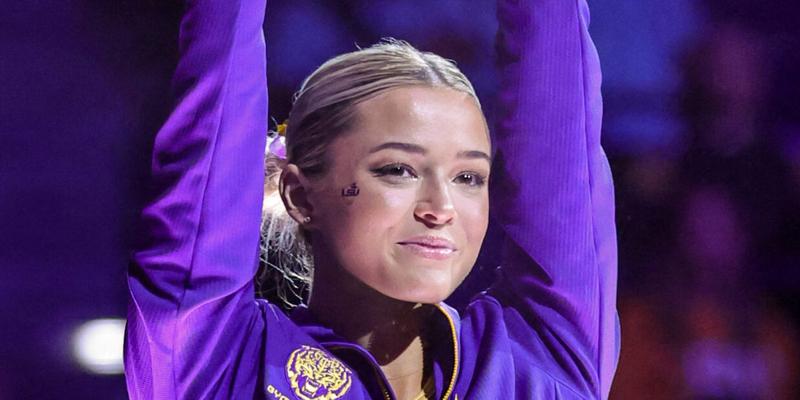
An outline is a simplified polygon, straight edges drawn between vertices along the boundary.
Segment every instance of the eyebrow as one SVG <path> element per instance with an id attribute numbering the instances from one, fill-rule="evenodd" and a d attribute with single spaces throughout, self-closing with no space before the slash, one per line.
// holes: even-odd
<path id="1" fill-rule="evenodd" d="M 382 150 L 389 149 L 394 149 L 403 151 L 411 153 L 422 154 L 427 154 L 427 150 L 421 146 L 414 144 L 410 143 L 394 142 L 386 142 L 375 147 L 370 150 L 369 153 L 375 153 Z"/>
<path id="2" fill-rule="evenodd" d="M 457 154 L 457 158 L 478 159 L 484 159 L 491 164 L 492 160 L 490 156 L 484 152 L 475 150 L 470 151 L 462 151 Z"/>
<path id="3" fill-rule="evenodd" d="M 426 155 L 429 152 L 423 147 L 416 144 L 400 142 L 387 142 L 376 146 L 369 151 L 370 154 L 387 149 L 393 149 L 403 151 L 410 153 Z M 482 151 L 474 150 L 462 151 L 457 154 L 457 158 L 476 159 L 483 159 L 491 164 L 492 160 L 488 154 Z"/>

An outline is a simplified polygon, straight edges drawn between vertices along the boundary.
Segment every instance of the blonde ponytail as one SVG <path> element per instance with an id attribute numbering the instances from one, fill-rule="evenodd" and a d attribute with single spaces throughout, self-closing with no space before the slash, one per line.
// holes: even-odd
<path id="1" fill-rule="evenodd" d="M 261 221 L 260 260 L 262 268 L 257 280 L 259 294 L 263 297 L 270 297 L 280 299 L 286 307 L 290 308 L 303 303 L 310 285 L 313 274 L 313 257 L 299 225 L 288 214 L 278 191 L 280 175 L 287 161 L 274 153 L 274 146 L 270 146 L 276 140 L 281 140 L 276 131 L 272 131 L 268 140 L 265 162 L 265 182 Z"/>

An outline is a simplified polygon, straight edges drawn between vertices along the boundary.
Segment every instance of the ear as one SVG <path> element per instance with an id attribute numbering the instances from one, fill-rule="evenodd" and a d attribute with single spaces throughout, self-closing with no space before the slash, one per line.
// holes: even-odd
<path id="1" fill-rule="evenodd" d="M 285 166 L 280 177 L 278 190 L 288 214 L 299 224 L 305 227 L 309 227 L 309 224 L 303 222 L 305 218 L 312 216 L 313 208 L 309 199 L 309 184 L 307 179 L 297 165 L 289 163 Z"/>

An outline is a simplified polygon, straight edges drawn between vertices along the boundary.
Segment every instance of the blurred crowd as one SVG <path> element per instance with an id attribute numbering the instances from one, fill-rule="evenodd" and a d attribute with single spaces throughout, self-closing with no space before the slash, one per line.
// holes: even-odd
<path id="1" fill-rule="evenodd" d="M 715 0 L 591 0 L 591 29 L 604 69 L 604 142 L 616 181 L 620 256 L 619 307 L 623 335 L 620 365 L 612 391 L 612 399 L 800 399 L 800 115 L 796 99 L 800 91 L 800 15 L 792 1 Z M 167 108 L 169 75 L 175 63 L 177 2 L 84 0 L 73 4 L 18 3 L 2 16 L 0 47 L 13 56 L 0 61 L 5 94 L 23 99 L 0 107 L 2 127 L 22 135 L 4 137 L 6 147 L 23 149 L 3 156 L 17 173 L 3 177 L 15 192 L 3 197 L 3 216 L 16 241 L 4 241 L 2 262 L 22 271 L 0 282 L 5 299 L 0 304 L 0 317 L 13 317 L 15 330 L 0 330 L 0 343 L 16 345 L 0 348 L 0 356 L 16 369 L 0 369 L 0 398 L 50 398 L 54 388 L 67 397 L 125 398 L 120 377 L 87 377 L 66 359 L 66 327 L 98 314 L 124 317 L 126 297 L 123 275 L 134 222 L 143 198 L 151 139 Z M 270 0 L 266 24 L 269 66 L 270 118 L 281 122 L 288 114 L 292 95 L 304 77 L 328 57 L 392 36 L 455 60 L 475 85 L 491 124 L 496 80 L 493 56 L 495 21 L 493 0 L 354 0 L 330 2 L 307 0 Z M 488 245 L 473 276 L 456 295 L 456 304 L 481 287 L 499 255 Z M 53 280 L 52 260 L 69 273 Z M 24 155 L 39 157 L 34 169 Z M 29 385 L 21 381 L 36 376 Z"/>
<path id="2" fill-rule="evenodd" d="M 800 345 L 798 333 L 800 282 L 800 173 L 798 114 L 793 103 L 799 84 L 790 66 L 796 64 L 797 34 L 774 17 L 759 21 L 757 13 L 743 14 L 746 3 L 729 5 L 710 3 L 695 9 L 703 27 L 675 55 L 674 61 L 679 72 L 674 91 L 663 99 L 674 131 L 672 140 L 626 152 L 616 141 L 610 150 L 617 185 L 620 256 L 620 289 L 619 306 L 623 335 L 621 362 L 611 397 L 622 399 L 793 399 L 800 398 Z M 624 113 L 625 102 L 613 97 L 605 104 L 615 118 Z M 615 135 L 613 119 L 605 134 Z M 794 12 L 789 6 L 771 12 Z"/>

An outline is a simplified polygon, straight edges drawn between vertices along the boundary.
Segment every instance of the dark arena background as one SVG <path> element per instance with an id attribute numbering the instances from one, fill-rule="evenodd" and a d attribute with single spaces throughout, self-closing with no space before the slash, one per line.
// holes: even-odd
<path id="1" fill-rule="evenodd" d="M 620 255 L 619 308 L 623 331 L 622 354 L 611 397 L 618 399 L 800 399 L 800 121 L 800 8 L 795 1 L 593 0 L 591 29 L 604 69 L 604 141 L 616 180 Z M 0 14 L 0 360 L 0 399 L 123 399 L 127 397 L 121 368 L 122 332 L 126 310 L 126 270 L 130 246 L 136 235 L 135 221 L 144 198 L 153 137 L 170 104 L 169 80 L 176 61 L 178 1 L 5 1 Z M 496 27 L 493 0 L 350 0 L 346 1 L 270 0 L 265 24 L 269 64 L 270 117 L 281 122 L 287 115 L 292 95 L 304 77 L 328 57 L 395 36 L 456 61 L 475 84 L 490 121 L 496 80 L 493 68 L 493 44 Z M 492 244 L 500 233 L 491 228 L 487 245 L 470 279 L 452 301 L 458 305 L 482 287 L 498 262 Z"/>

